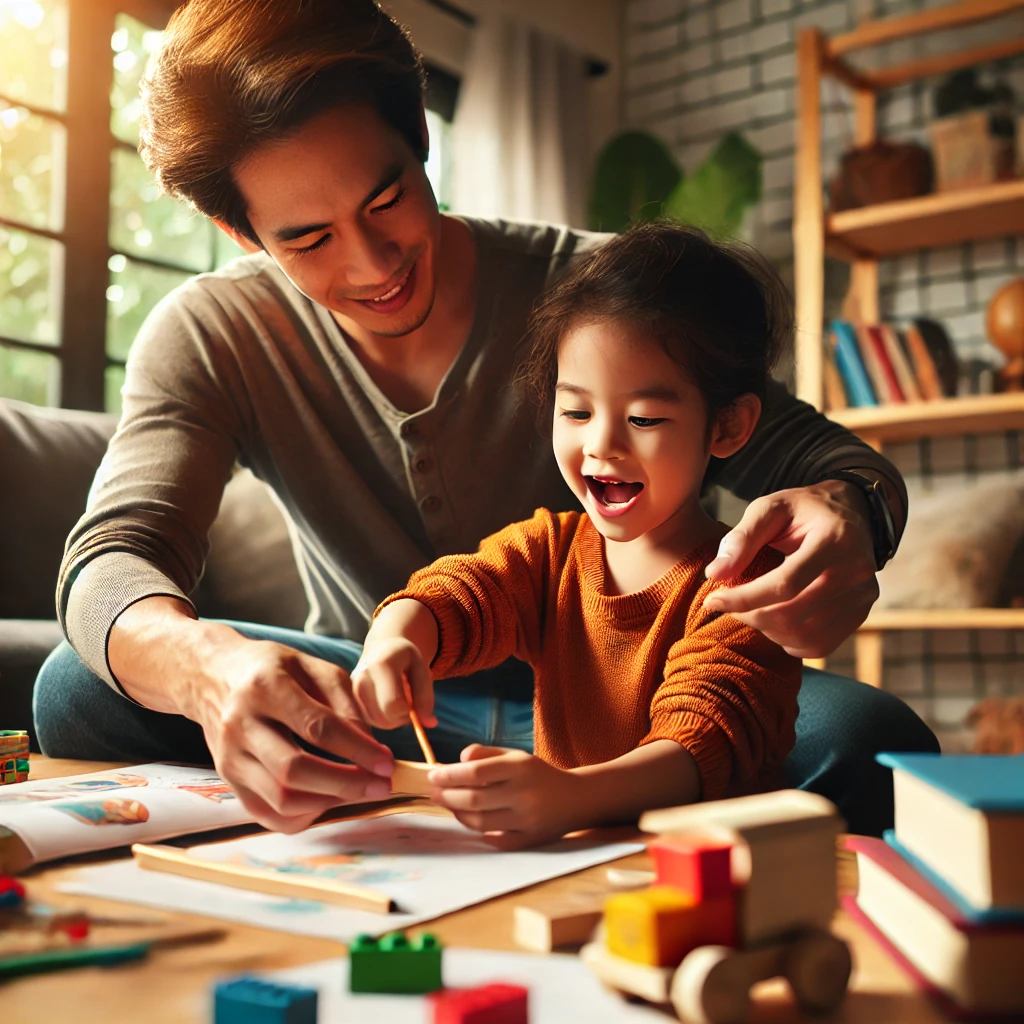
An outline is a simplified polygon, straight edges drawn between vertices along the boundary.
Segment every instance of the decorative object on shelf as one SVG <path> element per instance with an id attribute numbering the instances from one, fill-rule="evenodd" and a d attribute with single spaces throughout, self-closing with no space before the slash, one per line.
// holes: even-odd
<path id="1" fill-rule="evenodd" d="M 869 145 L 849 149 L 841 155 L 839 170 L 829 184 L 829 204 L 833 212 L 924 195 L 932 191 L 934 179 L 932 156 L 926 148 L 914 142 L 898 142 L 876 141 Z"/>
<path id="2" fill-rule="evenodd" d="M 1007 361 L 999 373 L 1000 391 L 1019 391 L 1024 389 L 1024 276 L 1011 281 L 999 289 L 988 303 L 986 318 L 986 329 L 989 337 L 1005 356 Z"/>
<path id="3" fill-rule="evenodd" d="M 878 575 L 880 594 L 877 609 L 994 607 L 999 598 L 1011 553 L 1024 534 L 1024 470 L 987 474 L 973 486 L 960 486 L 934 491 L 910 488 L 908 521 L 900 546 L 891 562 Z"/>
<path id="4" fill-rule="evenodd" d="M 614 137 L 598 155 L 588 207 L 590 229 L 604 231 L 623 231 L 631 222 L 664 216 L 703 228 L 713 235 L 723 237 L 735 235 L 739 230 L 746 211 L 761 199 L 763 156 L 738 133 L 728 133 L 695 171 L 687 177 L 663 143 L 649 132 L 629 131 Z"/>
<path id="5" fill-rule="evenodd" d="M 952 72 L 936 90 L 933 97 L 936 119 L 929 126 L 929 135 L 935 158 L 937 192 L 976 187 L 1014 177 L 1014 143 L 1015 127 L 1013 114 L 1014 96 L 1012 89 L 1005 82 L 998 82 L 990 88 L 979 84 L 975 67 Z"/>
<path id="6" fill-rule="evenodd" d="M 1024 753 L 1024 697 L 993 697 L 982 701 L 973 707 L 967 715 L 966 724 L 973 727 L 975 733 L 973 747 L 974 753 L 1015 755 Z"/>

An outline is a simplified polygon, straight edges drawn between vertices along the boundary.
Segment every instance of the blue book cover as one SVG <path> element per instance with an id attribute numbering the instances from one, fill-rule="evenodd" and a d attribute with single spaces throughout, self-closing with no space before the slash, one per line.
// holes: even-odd
<path id="1" fill-rule="evenodd" d="M 860 354 L 855 332 L 851 324 L 844 321 L 837 320 L 832 322 L 831 329 L 835 338 L 835 357 L 837 367 L 846 386 L 851 405 L 859 407 L 879 405 Z"/>
<path id="2" fill-rule="evenodd" d="M 882 753 L 875 756 L 878 762 L 890 768 L 904 771 L 952 797 L 970 808 L 986 813 L 1024 814 L 1024 755 L 950 755 L 915 753 Z"/>
<path id="3" fill-rule="evenodd" d="M 903 858 L 918 874 L 935 888 L 946 898 L 971 922 L 983 925 L 1017 923 L 1024 925 L 1024 907 L 1004 907 L 980 909 L 967 901 L 957 890 L 914 854 L 907 850 L 897 839 L 893 830 L 886 830 L 883 835 L 885 842 Z"/>

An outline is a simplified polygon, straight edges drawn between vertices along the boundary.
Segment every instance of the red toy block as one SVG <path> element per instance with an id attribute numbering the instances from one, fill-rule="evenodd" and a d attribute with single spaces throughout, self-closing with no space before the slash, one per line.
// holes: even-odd
<path id="1" fill-rule="evenodd" d="M 6 895 L 10 893 L 20 901 L 25 900 L 26 891 L 24 886 L 17 878 L 10 876 L 0 875 L 0 896 Z"/>
<path id="2" fill-rule="evenodd" d="M 734 892 L 731 877 L 731 856 L 732 844 L 707 837 L 681 835 L 661 837 L 648 843 L 648 850 L 654 861 L 657 884 L 671 886 L 690 894 L 697 903 L 729 896 Z"/>
<path id="3" fill-rule="evenodd" d="M 470 989 L 446 989 L 432 993 L 428 997 L 433 1010 L 432 1024 L 528 1024 L 528 990 L 520 986 L 503 983 L 493 983 Z"/>

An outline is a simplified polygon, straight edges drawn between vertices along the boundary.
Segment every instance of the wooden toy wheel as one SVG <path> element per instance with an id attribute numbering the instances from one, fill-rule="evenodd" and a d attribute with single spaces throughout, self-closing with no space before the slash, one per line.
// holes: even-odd
<path id="1" fill-rule="evenodd" d="M 697 1024 L 744 1024 L 750 1009 L 749 982 L 745 977 L 742 968 L 737 971 L 736 950 L 720 946 L 704 946 L 691 951 L 682 961 L 673 976 L 670 993 L 671 1002 L 680 1020 Z"/>
<path id="2" fill-rule="evenodd" d="M 815 930 L 807 932 L 795 941 L 786 954 L 784 973 L 802 1010 L 821 1014 L 834 1009 L 845 995 L 852 967 L 851 955 L 845 943 L 829 932 Z"/>

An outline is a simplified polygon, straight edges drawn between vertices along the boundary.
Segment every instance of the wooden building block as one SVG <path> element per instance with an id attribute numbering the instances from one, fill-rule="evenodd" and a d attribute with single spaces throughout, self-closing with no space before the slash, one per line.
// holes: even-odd
<path id="1" fill-rule="evenodd" d="M 350 971 L 350 991 L 396 994 L 425 994 L 442 988 L 442 948 L 436 937 L 430 934 L 422 934 L 410 940 L 400 933 L 392 933 L 377 940 L 365 935 L 358 936 L 349 947 Z"/>
<path id="2" fill-rule="evenodd" d="M 214 1024 L 316 1024 L 317 1016 L 318 994 L 316 990 L 303 987 L 270 982 L 257 978 L 244 977 L 217 984 L 214 993 Z"/>
<path id="3" fill-rule="evenodd" d="M 833 804 L 821 796 L 798 790 L 785 790 L 772 793 L 647 812 L 639 820 L 642 830 L 674 835 L 687 834 L 713 835 L 736 844 L 731 861 L 733 884 L 742 888 L 738 905 L 739 942 L 745 946 L 807 927 L 828 928 L 837 906 L 835 842 L 844 825 Z"/>
<path id="4" fill-rule="evenodd" d="M 493 983 L 470 989 L 446 989 L 429 995 L 428 1000 L 432 1011 L 431 1024 L 528 1024 L 528 990 L 520 986 L 502 983 Z"/>
<path id="5" fill-rule="evenodd" d="M 646 890 L 615 895 L 607 901 L 604 918 L 607 949 L 612 953 L 627 960 L 654 966 L 669 966 L 678 962 L 695 944 L 694 928 L 697 918 L 694 910 L 696 905 L 691 896 L 671 887 L 653 887 Z"/>
<path id="6" fill-rule="evenodd" d="M 733 891 L 731 872 L 731 856 L 733 844 L 728 841 L 695 835 L 661 837 L 650 842 L 647 847 L 655 865 L 657 884 L 673 886 L 687 892 L 698 902 L 730 896 Z"/>
<path id="7" fill-rule="evenodd" d="M 589 941 L 595 928 L 601 921 L 605 899 L 598 896 L 578 896 L 514 907 L 514 926 L 513 935 L 516 945 L 537 952 L 550 952 L 559 947 L 568 946 L 577 946 Z"/>

